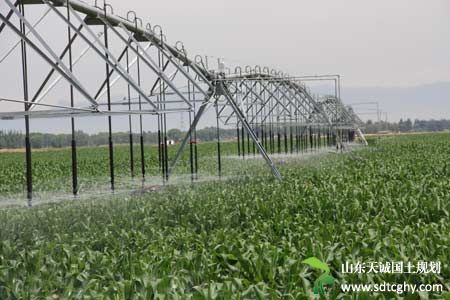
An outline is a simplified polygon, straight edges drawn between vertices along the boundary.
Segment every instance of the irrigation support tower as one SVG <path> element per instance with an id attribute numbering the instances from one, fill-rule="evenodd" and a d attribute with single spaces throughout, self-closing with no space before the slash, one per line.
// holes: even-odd
<path id="1" fill-rule="evenodd" d="M 167 181 L 188 145 L 192 179 L 197 179 L 198 157 L 196 131 L 198 124 L 209 108 L 214 108 L 217 124 L 218 173 L 221 174 L 220 126 L 236 128 L 237 148 L 238 156 L 261 155 L 275 177 L 281 179 L 281 175 L 270 155 L 276 153 L 297 153 L 305 151 L 314 151 L 323 146 L 337 146 L 354 140 L 357 135 L 365 142 L 364 136 L 359 128 L 362 123 L 353 110 L 342 103 L 340 96 L 340 75 L 295 77 L 266 67 L 254 66 L 236 67 L 233 72 L 220 61 L 218 70 L 210 70 L 207 62 L 201 55 L 190 58 L 182 42 L 170 46 L 161 26 L 146 24 L 131 10 L 125 18 L 116 15 L 110 5 L 96 1 L 92 6 L 78 0 L 3 0 L 9 10 L 7 14 L 0 13 L 0 34 L 7 28 L 15 34 L 20 40 L 3 58 L 0 63 L 20 44 L 23 88 L 23 99 L 0 98 L 0 105 L 22 104 L 25 109 L 10 111 L 0 106 L 0 120 L 25 119 L 26 174 L 27 196 L 31 204 L 33 193 L 32 162 L 30 136 L 31 119 L 48 118 L 70 118 L 72 137 L 72 188 L 74 196 L 79 192 L 78 179 L 76 128 L 78 118 L 96 116 L 108 118 L 108 142 L 111 189 L 115 188 L 114 147 L 112 136 L 114 117 L 125 116 L 129 117 L 131 176 L 135 176 L 138 171 L 134 169 L 132 118 L 139 118 L 139 145 L 142 177 L 146 176 L 143 131 L 143 125 L 150 115 L 158 126 L 158 160 L 163 180 Z M 183 114 L 188 116 L 189 127 L 175 155 L 170 161 L 167 148 L 170 114 Z M 100 84 L 93 90 L 80 74 L 79 65 L 88 52 L 104 65 L 105 77 L 99 78 Z M 38 28 L 43 19 L 49 19 L 65 28 L 67 43 L 62 50 L 52 44 L 52 39 L 39 32 Z M 335 82 L 335 94 L 319 97 L 313 95 L 304 83 L 310 80 L 330 80 Z M 69 100 L 67 104 L 49 104 L 48 94 L 64 79 L 69 86 Z M 30 50 L 47 64 L 49 68 L 47 75 L 41 79 L 31 76 L 28 59 Z M 120 102 L 114 102 L 111 90 L 119 82 L 125 83 L 127 98 Z M 27 12 L 35 9 L 44 13 L 37 21 L 32 23 Z M 30 82 L 41 82 L 33 94 L 30 88 Z"/>

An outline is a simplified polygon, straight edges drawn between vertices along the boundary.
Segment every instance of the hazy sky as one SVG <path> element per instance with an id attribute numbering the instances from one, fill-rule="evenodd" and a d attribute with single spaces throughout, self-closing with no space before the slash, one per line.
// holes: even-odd
<path id="1" fill-rule="evenodd" d="M 341 73 L 347 86 L 407 86 L 439 81 L 450 81 L 450 1 L 446 0 L 308 0 L 282 0 L 278 1 L 258 0 L 211 0 L 167 1 L 109 0 L 116 13 L 125 17 L 127 10 L 136 10 L 143 21 L 162 25 L 170 43 L 182 40 L 191 55 L 206 54 L 242 64 L 258 64 L 272 66 L 292 74 Z M 1 1 L 0 8 L 3 13 L 7 12 L 6 4 Z M 9 45 L 0 37 L 0 45 Z M 55 30 L 49 23 L 45 30 Z"/>
<path id="2" fill-rule="evenodd" d="M 278 1 L 256 0 L 219 0 L 162 1 L 110 0 L 116 11 L 124 13 L 129 9 L 135 9 L 143 19 L 153 24 L 161 24 L 170 41 L 182 40 L 191 53 L 217 56 L 244 64 L 266 64 L 285 70 L 291 74 L 341 73 L 347 86 L 407 86 L 439 81 L 450 81 L 450 1 L 446 0 L 309 0 L 282 0 Z"/>
<path id="3" fill-rule="evenodd" d="M 340 0 L 282 0 L 278 1 L 258 0 L 211 0 L 167 1 L 109 0 L 116 14 L 125 16 L 128 10 L 135 10 L 144 21 L 162 26 L 170 44 L 174 44 L 178 40 L 183 41 L 190 57 L 198 54 L 209 55 L 211 60 L 221 57 L 232 64 L 269 66 L 296 75 L 327 74 L 341 74 L 343 88 L 367 88 L 409 87 L 438 82 L 450 82 L 450 0 Z M 0 96 L 21 98 L 19 54 L 17 50 L 14 55 L 0 65 Z M 53 22 L 54 16 L 40 25 L 39 30 L 60 49 L 66 41 L 65 28 Z M 17 39 L 8 29 L 0 35 L 0 57 L 4 54 Z M 416 110 L 417 116 L 424 117 L 428 112 L 430 117 L 450 117 L 441 111 L 450 110 L 450 98 L 449 105 L 424 111 Z M 35 77 L 49 68 L 39 59 L 30 59 L 30 71 Z M 94 72 L 104 75 L 104 68 L 92 68 L 82 79 L 99 77 Z M 35 19 L 44 11 L 30 6 L 26 9 L 31 19 Z M 67 91 L 67 87 L 62 87 L 51 97 L 60 101 L 61 90 Z M 8 11 L 4 0 L 0 0 L 0 10 L 4 15 Z M 389 101 L 387 96 L 384 109 L 389 110 Z M 0 129 L 11 126 L 2 122 Z M 393 114 L 393 119 L 399 118 L 402 114 Z M 0 104 L 0 111 L 5 111 L 4 104 Z M 118 96 L 124 93 L 116 92 Z"/>

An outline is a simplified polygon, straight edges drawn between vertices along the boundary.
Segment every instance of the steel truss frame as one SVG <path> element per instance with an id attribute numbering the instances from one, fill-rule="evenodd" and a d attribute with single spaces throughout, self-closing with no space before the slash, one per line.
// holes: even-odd
<path id="1" fill-rule="evenodd" d="M 281 180 L 281 175 L 268 153 L 275 153 L 275 133 L 278 141 L 278 153 L 281 153 L 281 141 L 284 141 L 287 154 L 289 139 L 291 153 L 323 144 L 322 134 L 326 134 L 328 146 L 332 135 L 342 137 L 342 131 L 346 131 L 349 137 L 355 132 L 365 139 L 359 128 L 361 121 L 351 108 L 345 107 L 340 99 L 340 84 L 334 97 L 314 97 L 303 82 L 315 77 L 294 77 L 258 66 L 235 69 L 234 74 L 209 70 L 200 56 L 191 61 L 181 41 L 172 46 L 168 44 L 160 26 L 143 25 L 142 20 L 131 10 L 125 18 L 114 15 L 112 7 L 104 2 L 102 7 L 92 6 L 78 0 L 3 0 L 11 10 L 6 15 L 0 14 L 0 34 L 7 27 L 19 37 L 22 51 L 22 65 L 24 84 L 24 100 L 0 98 L 0 103 L 22 103 L 25 107 L 24 111 L 0 112 L 0 120 L 24 118 L 26 123 L 27 183 L 27 194 L 30 201 L 32 197 L 31 150 L 29 139 L 29 118 L 69 117 L 72 121 L 72 152 L 73 194 L 78 194 L 75 125 L 75 118 L 87 116 L 107 116 L 109 124 L 109 143 L 111 187 L 114 191 L 114 156 L 112 138 L 112 116 L 129 115 L 131 175 L 135 175 L 133 159 L 133 136 L 131 116 L 139 116 L 140 126 L 141 174 L 145 178 L 143 128 L 143 115 L 154 115 L 158 121 L 158 155 L 163 179 L 167 180 L 189 144 L 192 179 L 197 178 L 198 160 L 196 141 L 196 129 L 199 122 L 209 108 L 214 107 L 217 119 L 218 167 L 221 175 L 220 138 L 220 125 L 237 127 L 238 155 L 245 157 L 245 152 L 259 152 L 276 178 Z M 106 67 L 105 78 L 94 94 L 89 91 L 75 73 L 74 68 L 90 50 Z M 183 139 L 176 155 L 169 164 L 167 152 L 167 122 L 166 115 L 171 113 L 185 113 L 189 115 L 189 129 Z M 67 26 L 68 38 L 67 44 L 59 55 L 36 29 L 38 23 L 50 13 Z M 50 65 L 50 70 L 33 96 L 28 96 L 27 46 Z M 70 84 L 70 105 L 55 105 L 43 103 L 45 98 L 62 78 Z M 128 99 L 123 102 L 112 102 L 110 89 L 120 80 L 128 87 Z M 25 8 L 34 5 L 45 5 L 48 9 L 37 23 L 31 24 L 25 14 Z M 156 78 L 149 92 L 144 89 L 141 67 L 151 70 Z M 114 55 L 109 44 L 112 38 L 119 40 L 123 49 L 118 56 Z M 86 46 L 73 60 L 73 46 L 80 39 Z M 127 105 L 125 109 L 113 110 L 112 106 Z M 74 89 L 82 96 L 74 101 Z M 131 92 L 137 93 L 137 101 L 132 101 Z M 12 22 L 14 16 L 19 20 L 19 27 Z M 183 88 L 176 85 L 179 81 L 187 83 Z M 102 32 L 96 33 L 93 27 L 102 28 Z M 107 104 L 100 101 L 102 97 L 107 97 Z M 137 74 L 133 74 L 132 68 L 137 68 Z M 166 99 L 170 96 L 177 99 Z"/>

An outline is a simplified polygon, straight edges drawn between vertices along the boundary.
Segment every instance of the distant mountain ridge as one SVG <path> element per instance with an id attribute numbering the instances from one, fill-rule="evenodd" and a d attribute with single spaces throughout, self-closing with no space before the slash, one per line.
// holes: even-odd
<path id="1" fill-rule="evenodd" d="M 348 87 L 344 85 L 341 89 L 341 97 L 345 104 L 349 104 L 365 102 L 378 102 L 381 110 L 387 112 L 389 121 L 397 121 L 401 118 L 405 119 L 409 118 L 414 119 L 416 118 L 425 120 L 430 119 L 450 119 L 450 82 L 436 82 L 433 83 L 407 87 Z M 365 120 L 369 119 L 376 120 L 376 114 L 363 114 L 376 107 L 375 105 L 357 105 L 355 108 L 357 112 L 362 112 L 361 117 Z M 330 86 L 319 85 L 312 88 L 312 93 L 325 94 L 335 90 Z M 383 121 L 385 116 L 383 113 Z"/>
<path id="2" fill-rule="evenodd" d="M 371 102 L 375 101 L 379 102 L 380 109 L 388 113 L 388 121 L 393 122 L 397 122 L 401 119 L 419 119 L 423 120 L 436 119 L 450 119 L 450 81 L 448 82 L 438 82 L 408 87 L 347 87 L 344 82 L 341 93 L 342 98 L 345 104 L 364 102 Z M 46 133 L 66 133 L 70 132 L 69 119 L 42 119 L 40 120 L 32 120 L 32 131 Z M 77 121 L 77 130 L 92 134 L 105 131 L 107 123 L 105 118 L 84 118 Z M 14 121 L 0 121 L 0 130 L 13 130 L 24 131 L 23 119 Z M 114 132 L 120 132 L 127 131 L 128 127 L 128 118 L 124 116 L 114 118 Z M 214 113 L 210 114 L 208 112 L 199 124 L 199 128 L 214 126 L 216 121 Z M 323 85 L 311 86 L 312 93 L 327 94 L 335 90 L 329 86 Z M 179 115 L 169 116 L 169 128 L 177 128 L 186 130 L 186 128 L 180 128 L 181 118 Z M 154 118 L 145 117 L 145 131 L 156 131 L 156 123 Z M 364 120 L 376 120 L 377 116 L 374 112 L 373 114 L 361 114 L 360 117 Z M 374 108 L 374 106 L 357 106 L 355 110 L 362 113 Z M 136 122 L 133 125 L 134 130 L 139 127 Z M 382 119 L 386 117 L 383 114 Z M 187 126 L 186 122 L 183 126 Z"/>
<path id="3" fill-rule="evenodd" d="M 364 102 L 375 101 L 379 102 L 380 109 L 388 112 L 389 121 L 397 121 L 401 118 L 422 119 L 433 119 L 450 118 L 450 82 L 437 82 L 418 86 L 406 87 L 344 87 L 342 90 L 342 98 L 345 103 Z M 362 116 L 365 119 L 369 117 Z"/>

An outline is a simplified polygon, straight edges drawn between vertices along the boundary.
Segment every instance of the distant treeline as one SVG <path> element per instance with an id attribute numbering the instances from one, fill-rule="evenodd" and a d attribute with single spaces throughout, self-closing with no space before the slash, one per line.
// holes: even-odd
<path id="1" fill-rule="evenodd" d="M 366 122 L 364 133 L 376 133 L 385 131 L 398 132 L 434 132 L 448 130 L 450 129 L 450 120 L 445 119 L 437 120 L 422 120 L 416 119 L 413 121 L 409 118 L 405 120 L 401 119 L 398 123 L 382 122 L 374 122 L 370 120 Z"/>
<path id="2" fill-rule="evenodd" d="M 374 133 L 386 131 L 397 132 L 410 132 L 414 131 L 418 132 L 441 131 L 450 129 L 450 120 L 421 120 L 401 119 L 398 123 L 366 121 L 364 133 Z M 31 143 L 33 148 L 54 148 L 69 147 L 71 144 L 71 134 L 31 133 Z M 108 144 L 108 134 L 104 132 L 93 134 L 89 134 L 79 131 L 76 134 L 77 146 L 96 146 Z M 0 148 L 20 148 L 24 147 L 24 134 L 18 131 L 9 131 L 5 132 L 0 130 Z M 215 127 L 208 127 L 203 129 L 197 130 L 197 137 L 198 141 L 214 141 L 218 135 Z M 113 141 L 117 144 L 124 144 L 129 143 L 129 132 L 119 132 L 113 134 Z M 178 142 L 184 137 L 185 132 L 175 129 L 168 130 L 168 139 Z M 158 133 L 148 131 L 144 133 L 144 140 L 146 144 L 158 144 Z M 220 129 L 220 138 L 224 140 L 236 138 L 236 129 Z M 133 134 L 134 143 L 139 143 L 139 134 Z"/>
<path id="3" fill-rule="evenodd" d="M 31 133 L 31 144 L 33 148 L 54 148 L 69 147 L 71 144 L 72 134 Z M 76 135 L 77 146 L 91 146 L 108 145 L 108 133 L 103 132 L 95 134 L 88 134 L 77 130 Z M 0 148 L 20 148 L 24 147 L 24 134 L 18 131 L 0 131 Z M 198 130 L 197 131 L 197 141 L 212 141 L 216 139 L 217 135 L 217 129 L 214 127 L 210 127 Z M 129 143 L 129 132 L 119 132 L 117 133 L 113 133 L 113 141 L 117 144 L 122 144 Z M 177 129 L 172 129 L 168 131 L 168 138 L 177 142 L 184 138 L 185 133 Z M 156 132 L 144 132 L 144 142 L 147 144 L 158 144 L 158 135 Z M 220 129 L 220 139 L 233 139 L 236 135 L 236 129 Z M 138 134 L 133 134 L 133 139 L 135 143 L 139 142 L 140 138 Z"/>

